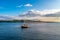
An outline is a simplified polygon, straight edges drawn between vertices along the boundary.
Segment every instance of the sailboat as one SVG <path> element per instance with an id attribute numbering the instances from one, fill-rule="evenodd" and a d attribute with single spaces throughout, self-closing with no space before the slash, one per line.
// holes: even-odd
<path id="1" fill-rule="evenodd" d="M 28 28 L 28 26 L 25 20 L 24 21 L 23 27 L 22 25 L 21 28 Z"/>

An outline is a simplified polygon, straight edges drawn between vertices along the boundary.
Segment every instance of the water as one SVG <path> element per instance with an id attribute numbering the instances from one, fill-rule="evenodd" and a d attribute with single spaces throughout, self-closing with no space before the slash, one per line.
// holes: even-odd
<path id="1" fill-rule="evenodd" d="M 10 23 L 5 22 L 1 22 L 3 23 L 0 23 L 0 40 L 60 40 L 60 23 L 28 23 L 29 28 L 25 29 L 21 29 L 21 25 L 23 25 L 23 23 L 22 22 L 18 23 L 19 22 L 15 23 L 9 22 Z"/>

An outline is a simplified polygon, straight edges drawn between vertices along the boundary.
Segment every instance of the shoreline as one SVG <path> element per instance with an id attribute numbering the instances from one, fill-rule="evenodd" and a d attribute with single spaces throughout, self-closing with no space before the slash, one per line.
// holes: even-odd
<path id="1" fill-rule="evenodd" d="M 58 23 L 60 22 L 56 22 L 46 21 L 38 21 L 30 20 L 0 20 L 0 22 L 24 22 L 25 21 L 27 24 L 27 22 L 30 23 Z"/>

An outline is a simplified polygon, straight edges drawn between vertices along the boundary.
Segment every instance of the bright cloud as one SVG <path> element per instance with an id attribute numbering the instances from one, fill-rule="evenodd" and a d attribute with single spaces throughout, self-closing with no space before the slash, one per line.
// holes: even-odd
<path id="1" fill-rule="evenodd" d="M 24 5 L 20 5 L 16 7 L 20 7 L 19 8 L 23 6 Z"/>
<path id="2" fill-rule="evenodd" d="M 47 10 L 39 10 L 41 11 L 37 10 L 30 10 L 32 11 L 36 14 L 44 15 L 49 14 L 55 14 L 56 12 L 60 12 L 60 9 L 49 9 L 51 10 L 45 9 Z"/>
<path id="3" fill-rule="evenodd" d="M 23 6 L 32 6 L 32 4 L 26 4 Z"/>
<path id="4" fill-rule="evenodd" d="M 23 6 L 30 7 L 33 5 L 31 4 L 27 4 L 23 5 L 16 6 L 19 7 L 19 8 Z"/>

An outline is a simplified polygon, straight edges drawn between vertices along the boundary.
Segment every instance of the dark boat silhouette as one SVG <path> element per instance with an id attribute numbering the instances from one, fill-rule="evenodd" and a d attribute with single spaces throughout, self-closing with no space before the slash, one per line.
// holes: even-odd
<path id="1" fill-rule="evenodd" d="M 28 28 L 28 26 L 26 22 L 24 20 L 24 25 L 20 27 L 23 28 Z"/>
<path id="2" fill-rule="evenodd" d="M 23 24 L 25 25 L 21 26 L 21 28 L 28 28 L 27 24 Z"/>

